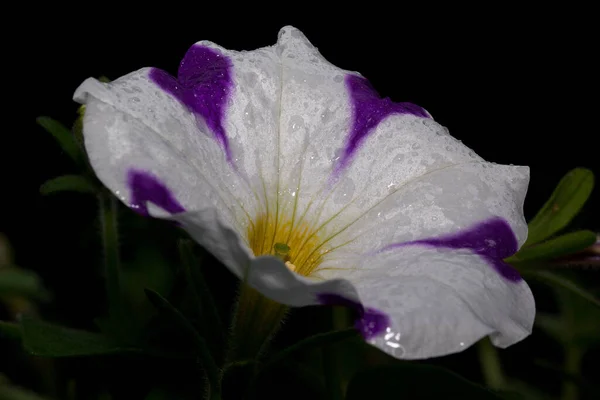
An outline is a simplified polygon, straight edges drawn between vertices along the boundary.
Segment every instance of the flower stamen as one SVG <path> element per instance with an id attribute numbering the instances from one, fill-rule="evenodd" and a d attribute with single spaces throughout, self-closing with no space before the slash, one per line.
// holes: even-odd
<path id="1" fill-rule="evenodd" d="M 248 227 L 247 234 L 249 245 L 255 256 L 272 255 L 281 259 L 291 271 L 306 276 L 313 274 L 323 262 L 323 258 L 329 249 L 324 246 L 316 231 L 307 223 L 303 222 L 292 225 L 292 218 L 284 213 L 276 216 L 260 213 Z M 271 248 L 270 243 L 275 243 Z"/>

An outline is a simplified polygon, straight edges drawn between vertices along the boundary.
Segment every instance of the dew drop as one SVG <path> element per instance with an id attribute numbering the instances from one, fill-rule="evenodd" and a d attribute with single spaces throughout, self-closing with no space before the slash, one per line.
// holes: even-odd
<path id="1" fill-rule="evenodd" d="M 355 189 L 354 183 L 350 178 L 346 178 L 339 186 L 334 195 L 333 198 L 334 203 L 339 204 L 346 203 L 352 199 Z"/>

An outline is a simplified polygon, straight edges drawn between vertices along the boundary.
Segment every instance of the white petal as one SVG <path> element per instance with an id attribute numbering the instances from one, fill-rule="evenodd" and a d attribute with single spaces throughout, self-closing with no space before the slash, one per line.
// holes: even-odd
<path id="1" fill-rule="evenodd" d="M 508 222 L 521 245 L 528 235 L 522 209 L 528 181 L 528 168 L 488 164 L 431 119 L 425 111 L 417 115 L 391 113 L 380 120 L 352 151 L 351 158 L 343 158 L 348 149 L 355 107 L 345 79 L 358 75 L 330 65 L 297 29 L 285 27 L 276 45 L 250 52 L 229 51 L 207 41 L 199 45 L 214 49 L 231 63 L 231 88 L 221 124 L 226 135 L 217 135 L 207 120 L 151 81 L 152 69 L 142 69 L 107 85 L 88 79 L 77 91 L 75 98 L 87 106 L 84 122 L 85 143 L 92 164 L 100 180 L 132 208 L 139 208 L 129 180 L 132 169 L 148 174 L 174 206 L 163 210 L 149 204 L 150 215 L 174 219 L 239 277 L 248 275 L 249 283 L 271 299 L 295 306 L 323 303 L 322 294 L 333 295 L 376 309 L 389 317 L 391 338 L 399 341 L 391 346 L 380 337 L 373 343 L 401 358 L 424 358 L 458 351 L 488 333 L 499 347 L 516 342 L 529 333 L 534 313 L 533 299 L 525 283 L 507 282 L 481 257 L 468 250 L 434 250 L 417 246 L 378 252 L 388 246 L 456 232 L 497 216 Z M 254 256 L 246 244 L 249 221 L 274 206 L 276 215 L 291 214 L 314 227 L 327 253 L 318 276 L 308 279 L 292 273 L 278 259 Z M 340 159 L 348 161 L 339 169 Z"/>
<path id="2" fill-rule="evenodd" d="M 534 300 L 529 288 L 523 281 L 515 283 L 502 278 L 481 258 L 467 252 L 410 247 L 388 254 L 382 254 L 371 263 L 379 267 L 353 280 L 364 306 L 372 307 L 389 315 L 390 325 L 387 333 L 373 339 L 371 343 L 399 358 L 427 358 L 461 351 L 488 334 L 495 345 L 503 348 L 518 342 L 531 333 L 535 312 Z"/>
<path id="3" fill-rule="evenodd" d="M 347 207 L 342 214 L 331 223 L 324 238 L 325 246 L 334 249 L 325 260 L 321 267 L 336 269 L 322 271 L 321 276 L 327 278 L 345 277 L 360 264 L 360 257 L 377 251 L 388 245 L 434 237 L 464 230 L 479 222 L 499 217 L 508 223 L 516 236 L 519 247 L 527 238 L 527 226 L 523 213 L 523 206 L 529 176 L 528 168 L 497 165 L 483 162 L 473 162 L 435 170 L 422 177 L 413 179 L 402 186 L 382 191 L 377 199 L 367 198 L 364 204 L 358 203 Z"/>
<path id="4" fill-rule="evenodd" d="M 281 116 L 278 133 L 280 169 L 278 203 L 283 212 L 309 222 L 315 228 L 320 227 L 318 235 L 325 238 L 332 237 L 327 246 L 335 248 L 354 239 L 354 252 L 373 250 L 385 240 L 411 240 L 452 231 L 493 216 L 501 216 L 509 222 L 521 244 L 526 238 L 526 228 L 522 208 L 529 177 L 528 167 L 503 166 L 487 163 L 470 149 L 448 134 L 448 130 L 433 120 L 408 113 L 392 113 L 375 126 L 358 146 L 352 158 L 338 176 L 332 175 L 347 146 L 352 125 L 353 99 L 345 79 L 358 74 L 330 65 L 301 32 L 291 26 L 281 30 L 277 47 L 281 54 L 282 71 Z M 331 188 L 332 177 L 336 184 Z"/>
<path id="5" fill-rule="evenodd" d="M 436 250 L 416 246 L 380 255 L 367 261 L 376 267 L 358 277 L 354 276 L 351 280 L 339 279 L 316 281 L 299 276 L 288 270 L 280 260 L 267 256 L 249 260 L 247 275 L 249 284 L 271 299 L 292 306 L 305 306 L 323 304 L 356 304 L 357 309 L 364 307 L 366 317 L 356 325 L 362 331 L 376 330 L 379 334 L 366 338 L 369 343 L 399 359 L 422 359 L 446 355 L 464 350 L 485 336 L 489 336 L 495 345 L 502 348 L 509 346 L 523 339 L 531 333 L 535 312 L 534 300 L 529 288 L 524 282 L 510 282 L 500 276 L 478 256 L 462 251 Z M 367 314 L 382 316 L 386 325 L 368 326 L 372 321 Z"/>
<path id="6" fill-rule="evenodd" d="M 227 52 L 208 42 L 201 42 L 199 46 L 210 47 L 226 55 L 234 65 L 232 69 L 232 90 L 223 120 L 232 156 L 228 161 L 228 155 L 202 118 L 157 84 L 152 75 L 156 70 L 147 67 L 107 84 L 89 78 L 75 91 L 75 100 L 86 105 L 84 120 L 84 139 L 90 161 L 99 179 L 126 204 L 135 209 L 142 209 L 146 204 L 135 204 L 135 188 L 131 187 L 129 176 L 133 170 L 148 175 L 164 188 L 197 225 L 184 224 L 212 253 L 239 276 L 245 265 L 234 263 L 227 242 L 220 242 L 224 231 L 235 234 L 234 242 L 245 242 L 249 221 L 265 204 L 261 183 L 266 182 L 273 189 L 273 177 L 275 152 L 269 153 L 269 146 L 273 146 L 275 107 L 279 86 L 274 83 L 279 77 L 271 71 L 276 64 L 274 52 L 269 50 L 247 53 Z M 149 215 L 170 219 L 172 213 L 159 207 L 150 200 L 148 205 Z M 248 122 L 248 113 L 256 117 Z M 258 149 L 265 150 L 258 158 Z M 242 251 L 249 254 L 250 250 L 246 247 Z M 263 168 L 260 163 L 269 164 Z M 264 170 L 266 179 L 261 175 Z"/>

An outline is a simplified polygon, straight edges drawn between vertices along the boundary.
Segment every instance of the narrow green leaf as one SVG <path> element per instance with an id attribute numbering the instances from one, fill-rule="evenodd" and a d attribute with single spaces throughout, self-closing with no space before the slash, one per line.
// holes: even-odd
<path id="1" fill-rule="evenodd" d="M 111 335 L 115 335 L 123 341 L 128 341 L 133 340 L 136 333 L 135 320 L 130 317 L 131 313 L 131 307 L 123 295 L 119 246 L 118 215 L 118 203 L 115 196 L 104 193 L 98 194 L 99 210 L 99 216 L 101 231 L 102 246 L 104 258 L 104 266 L 108 304 L 108 318 L 105 322 L 103 329 L 110 329 Z"/>
<path id="2" fill-rule="evenodd" d="M 158 349 L 124 345 L 118 342 L 114 338 L 98 333 L 73 329 L 28 317 L 24 317 L 19 325 L 0 321 L 0 333 L 12 334 L 15 339 L 17 335 L 21 335 L 23 345 L 25 349 L 34 355 L 45 357 L 64 357 L 87 356 L 118 354 L 132 354 L 151 357 L 174 359 L 183 359 L 190 358 L 189 354 L 181 354 L 169 352 Z"/>
<path id="3" fill-rule="evenodd" d="M 585 249 L 595 243 L 597 238 L 596 233 L 586 230 L 569 233 L 529 247 L 524 247 L 516 254 L 504 260 L 509 263 L 516 263 L 535 260 L 545 260 L 554 259 L 558 257 L 569 255 Z"/>
<path id="4" fill-rule="evenodd" d="M 358 373 L 350 382 L 347 391 L 346 400 L 361 400 L 374 398 L 389 399 L 403 398 L 410 399 L 462 399 L 495 400 L 502 399 L 501 396 L 483 387 L 477 385 L 449 371 L 442 368 L 428 365 L 412 363 L 404 363 L 397 365 L 372 368 Z"/>
<path id="5" fill-rule="evenodd" d="M 64 175 L 48 180 L 40 188 L 41 195 L 47 195 L 66 191 L 70 192 L 89 193 L 98 193 L 98 188 L 84 176 L 76 175 Z"/>
<path id="6" fill-rule="evenodd" d="M 85 109 L 86 109 L 85 105 L 82 105 L 78 108 L 77 113 L 78 115 L 72 127 L 72 131 L 75 138 L 80 147 L 83 147 L 84 140 L 83 135 L 83 120 L 85 113 Z"/>
<path id="7" fill-rule="evenodd" d="M 349 328 L 343 330 L 320 333 L 302 340 L 276 354 L 263 366 L 263 370 L 266 370 L 274 366 L 278 363 L 284 360 L 292 354 L 300 352 L 306 352 L 316 348 L 326 346 L 334 343 L 338 343 L 342 341 L 357 336 L 357 331 L 353 328 Z"/>
<path id="8" fill-rule="evenodd" d="M 492 389 L 499 390 L 506 388 L 506 379 L 502 367 L 498 351 L 493 345 L 488 337 L 485 337 L 477 342 L 477 347 L 480 364 L 486 385 Z"/>
<path id="9" fill-rule="evenodd" d="M 597 307 L 600 307 L 600 300 L 586 290 L 575 283 L 574 282 L 559 275 L 548 271 L 521 271 L 525 276 L 529 276 L 544 282 L 554 287 L 564 289 L 586 300 Z"/>
<path id="10" fill-rule="evenodd" d="M 210 384 L 211 394 L 211 399 L 215 400 L 220 398 L 221 389 L 218 369 L 205 341 L 198 333 L 190 322 L 185 316 L 158 293 L 150 289 L 145 289 L 146 295 L 151 303 L 160 311 L 171 318 L 173 322 L 177 324 L 183 331 L 187 332 L 195 341 L 197 354 L 201 361 L 202 365 L 206 371 L 207 377 Z"/>
<path id="11" fill-rule="evenodd" d="M 559 183 L 549 199 L 529 224 L 529 233 L 525 246 L 529 246 L 537 243 L 549 237 L 566 226 L 579 211 L 587 200 L 592 191 L 594 184 L 594 176 L 591 170 L 581 168 L 575 168 L 565 175 Z"/>
<path id="12" fill-rule="evenodd" d="M 51 118 L 45 116 L 37 117 L 37 123 L 50 133 L 51 133 L 61 147 L 76 164 L 81 165 L 83 160 L 81 148 L 79 146 L 73 134 L 69 129 L 59 122 Z"/>
<path id="13" fill-rule="evenodd" d="M 14 340 L 19 340 L 21 337 L 21 328 L 19 324 L 12 322 L 4 321 L 0 321 L 0 337 L 5 337 Z"/>
<path id="14" fill-rule="evenodd" d="M 209 332 L 203 332 L 209 336 L 211 348 L 218 349 L 222 349 L 224 341 L 223 334 L 224 331 L 220 316 L 213 298 L 204 278 L 198 261 L 193 254 L 192 242 L 183 239 L 179 244 L 180 257 L 184 267 L 185 273 L 197 303 L 201 319 Z"/>
<path id="15" fill-rule="evenodd" d="M 49 295 L 43 287 L 41 280 L 34 272 L 23 269 L 10 267 L 0 268 L 0 296 L 10 296 L 19 295 L 42 300 L 48 299 Z"/>
<path id="16" fill-rule="evenodd" d="M 101 334 L 67 328 L 31 318 L 26 316 L 21 322 L 23 345 L 27 351 L 34 355 L 46 357 L 62 357 L 83 356 L 120 353 L 127 350 L 111 339 Z"/>
<path id="17" fill-rule="evenodd" d="M 46 398 L 42 397 L 31 391 L 14 386 L 8 385 L 4 385 L 0 384 L 0 400 L 46 400 Z"/>
<path id="18" fill-rule="evenodd" d="M 322 348 L 323 366 L 325 381 L 329 399 L 334 400 L 342 400 L 343 398 L 339 367 L 335 351 L 331 347 L 327 346 Z"/>
<path id="19" fill-rule="evenodd" d="M 561 317 L 556 315 L 548 314 L 550 313 L 537 312 L 535 319 L 535 325 L 555 340 L 561 343 L 565 343 L 568 336 L 567 326 L 563 322 Z"/>

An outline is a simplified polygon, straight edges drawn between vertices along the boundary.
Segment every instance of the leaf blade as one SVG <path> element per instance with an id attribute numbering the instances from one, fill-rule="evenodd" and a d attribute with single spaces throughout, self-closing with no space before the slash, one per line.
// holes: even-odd
<path id="1" fill-rule="evenodd" d="M 86 356 L 108 354 L 113 354 L 126 351 L 127 350 L 108 337 L 97 333 L 73 329 L 34 319 L 30 317 L 24 317 L 21 322 L 23 346 L 30 353 L 37 356 L 48 357 L 63 357 Z"/>
<path id="2" fill-rule="evenodd" d="M 88 193 L 92 194 L 98 192 L 98 188 L 84 176 L 78 175 L 63 175 L 49 180 L 42 184 L 40 188 L 40 193 L 43 195 L 48 195 L 67 191 L 69 192 Z"/>
<path id="3" fill-rule="evenodd" d="M 529 233 L 528 238 L 524 246 L 529 246 L 537 243 L 549 237 L 566 226 L 580 210 L 589 197 L 594 186 L 594 175 L 592 171 L 584 168 L 575 168 L 567 173 L 561 180 L 548 200 L 533 219 L 529 222 Z"/>
<path id="4" fill-rule="evenodd" d="M 519 252 L 505 260 L 507 263 L 516 262 L 514 263 L 537 260 L 545 260 L 552 259 L 572 254 L 585 249 L 595 243 L 597 236 L 593 231 L 583 230 L 566 234 L 529 247 L 523 247 Z"/>
<path id="5" fill-rule="evenodd" d="M 347 391 L 346 400 L 361 400 L 367 398 L 400 398 L 414 399 L 451 398 L 493 400 L 503 399 L 500 395 L 490 390 L 469 381 L 456 374 L 442 368 L 423 364 L 403 363 L 392 366 L 378 367 L 359 372 L 350 382 Z"/>
<path id="6" fill-rule="evenodd" d="M 83 162 L 82 151 L 71 131 L 61 123 L 47 116 L 40 116 L 35 121 L 53 136 L 65 153 L 78 165 L 82 165 Z"/>
<path id="7" fill-rule="evenodd" d="M 524 274 L 540 280 L 552 286 L 564 289 L 586 300 L 600 309 L 600 300 L 583 288 L 582 288 L 574 282 L 559 275 L 548 271 L 523 271 Z"/>
<path id="8" fill-rule="evenodd" d="M 0 296 L 24 296 L 31 298 L 42 300 L 47 300 L 49 296 L 44 288 L 41 280 L 38 275 L 31 271 L 18 268 L 11 267 L 0 269 Z"/>

